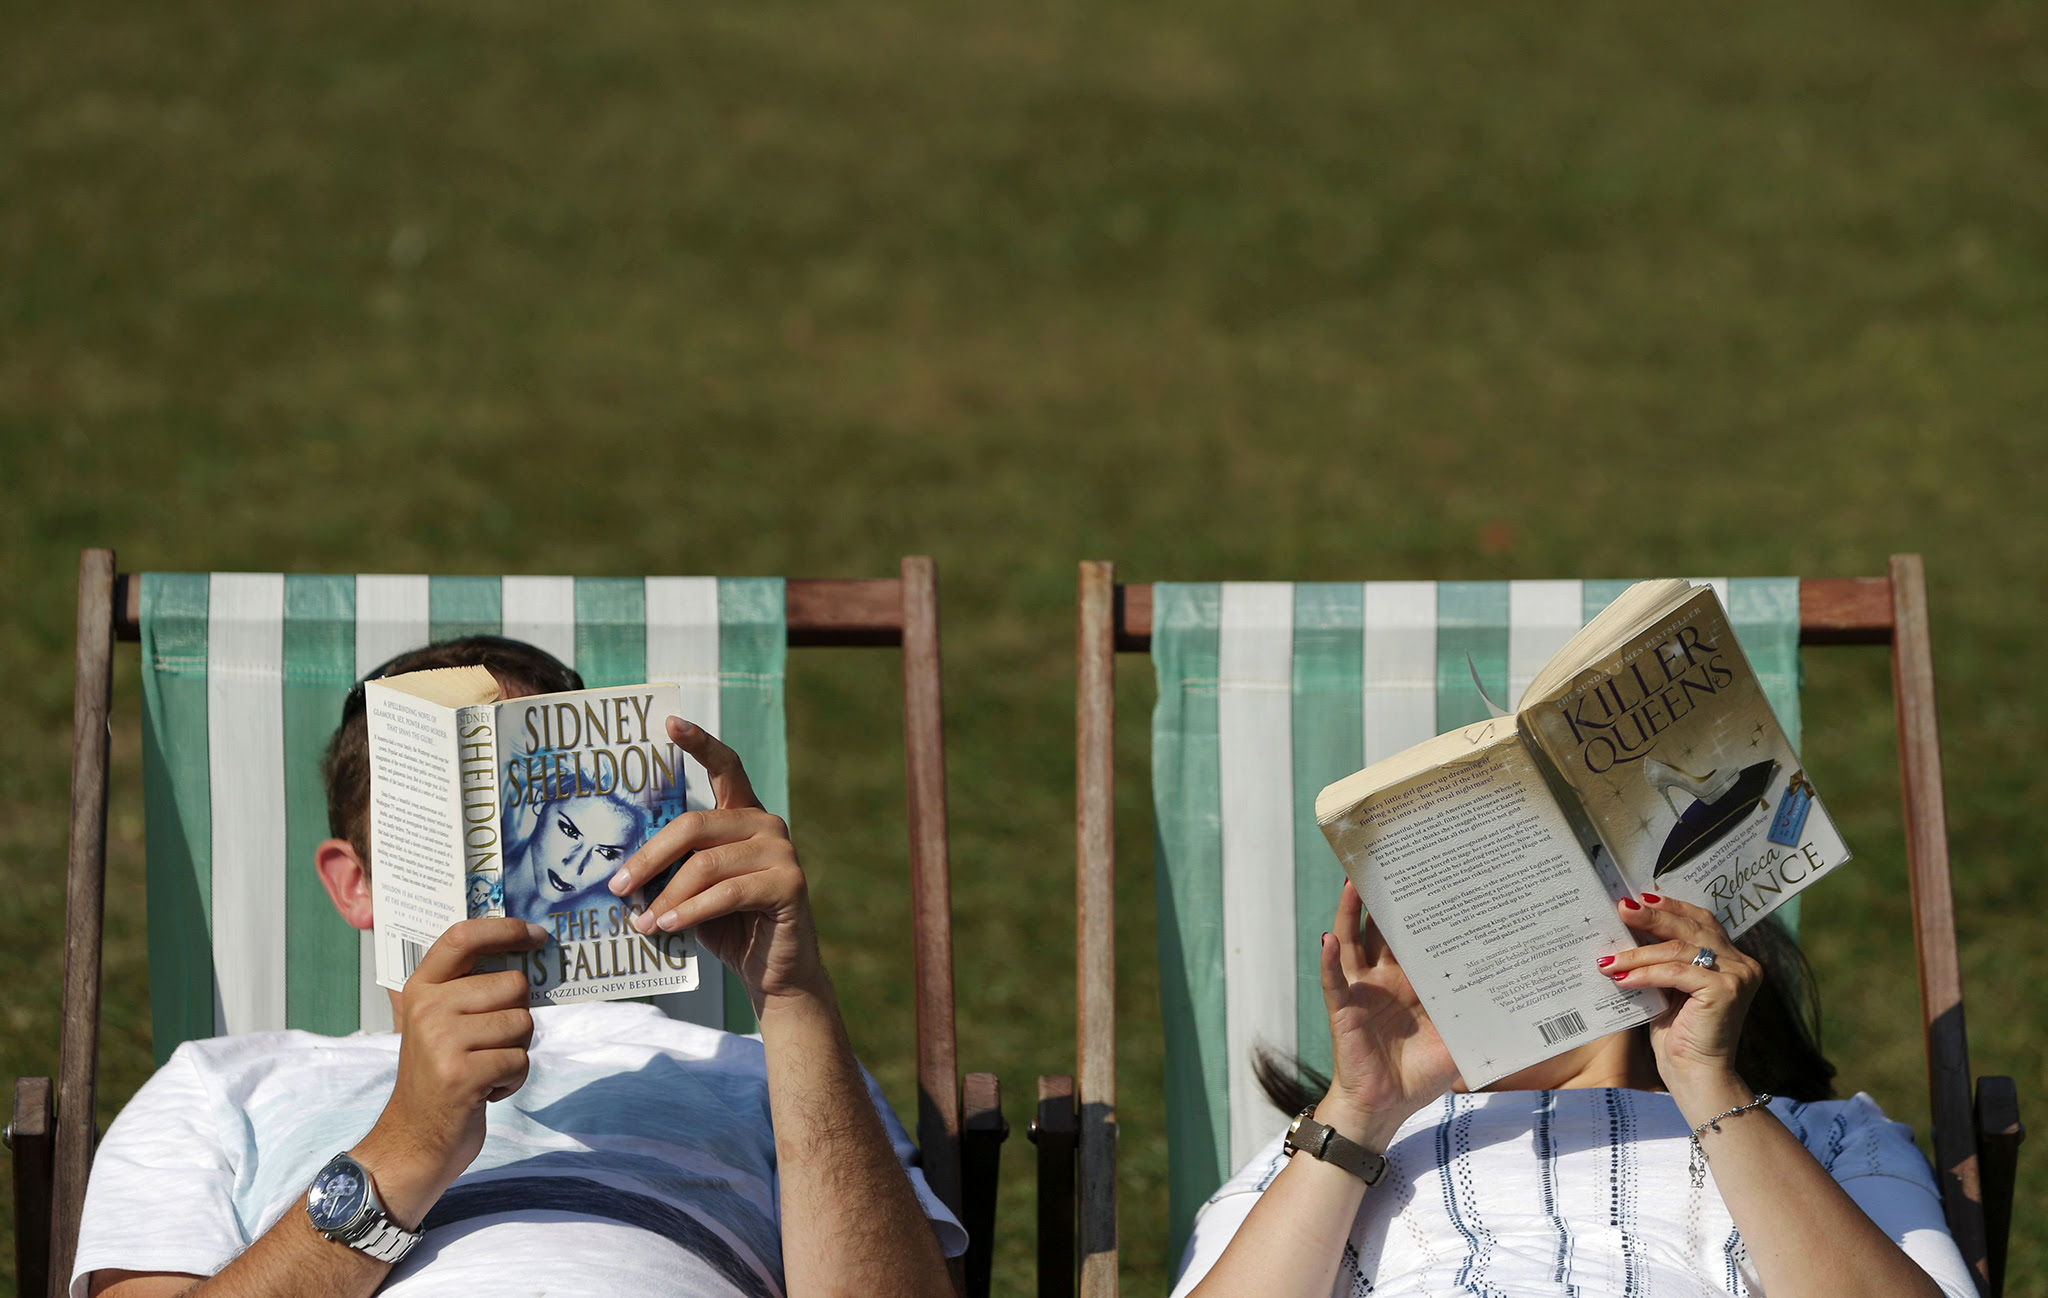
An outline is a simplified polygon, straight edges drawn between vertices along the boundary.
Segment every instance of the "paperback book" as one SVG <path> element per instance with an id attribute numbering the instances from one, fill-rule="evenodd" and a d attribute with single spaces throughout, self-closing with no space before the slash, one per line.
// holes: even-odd
<path id="1" fill-rule="evenodd" d="M 469 917 L 512 915 L 548 929 L 547 945 L 513 960 L 529 979 L 531 1005 L 637 997 L 695 989 L 698 952 L 690 932 L 641 934 L 629 923 L 666 883 L 666 874 L 622 898 L 609 892 L 609 880 L 635 849 L 686 808 L 682 754 L 667 737 L 665 720 L 680 710 L 678 687 L 660 683 L 501 699 L 495 678 L 482 666 L 425 670 L 365 684 L 371 782 L 370 827 L 377 981 L 401 990 L 426 951 L 452 924 Z"/>
<path id="2" fill-rule="evenodd" d="M 1648 1022 L 1665 1008 L 1660 992 L 1622 989 L 1599 973 L 1595 959 L 1636 945 L 1614 904 L 1650 892 L 1707 907 L 1735 937 L 1848 859 L 1849 853 L 1770 708 L 1711 588 L 1675 580 L 1637 583 L 1572 638 L 1535 677 L 1512 713 L 1445 733 L 1325 787 L 1316 801 L 1317 820 L 1412 982 L 1470 1086 L 1475 1089 L 1597 1036 Z"/>

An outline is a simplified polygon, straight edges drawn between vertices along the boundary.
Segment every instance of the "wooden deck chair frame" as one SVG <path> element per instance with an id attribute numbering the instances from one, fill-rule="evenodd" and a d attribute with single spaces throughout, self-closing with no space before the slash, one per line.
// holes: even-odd
<path id="1" fill-rule="evenodd" d="M 1897 555 L 1883 577 L 1801 581 L 1799 643 L 1803 646 L 1890 644 L 1909 871 L 1938 1180 L 1948 1225 L 1984 1296 L 1997 1298 L 2002 1289 L 2018 1145 L 2023 1136 L 2012 1078 L 1985 1075 L 1972 1092 L 1955 932 L 1924 571 L 1919 555 Z M 1042 1298 L 1071 1298 L 1077 1277 L 1082 1298 L 1113 1298 L 1117 1291 L 1115 1003 L 1113 782 L 1115 653 L 1150 651 L 1153 620 L 1152 586 L 1117 584 L 1111 562 L 1083 562 L 1079 577 L 1077 742 L 1077 1077 L 1040 1076 L 1038 1112 L 1030 1134 L 1039 1151 L 1039 1292 Z"/>
<path id="2" fill-rule="evenodd" d="M 917 1131 L 923 1169 L 934 1191 L 959 1215 L 970 1233 L 970 1251 L 954 1265 L 955 1286 L 972 1298 L 988 1293 L 999 1145 L 1006 1133 L 997 1078 L 991 1074 L 960 1076 L 957 1070 L 940 650 L 935 565 L 929 557 L 905 557 L 898 578 L 789 580 L 784 593 L 788 643 L 794 647 L 901 647 L 919 1096 Z M 94 1143 L 111 688 L 115 641 L 139 639 L 140 580 L 117 571 L 112 550 L 86 549 L 80 562 L 61 1038 L 58 1079 L 18 1077 L 7 1141 L 12 1151 L 18 1292 L 60 1298 L 67 1290 Z"/>

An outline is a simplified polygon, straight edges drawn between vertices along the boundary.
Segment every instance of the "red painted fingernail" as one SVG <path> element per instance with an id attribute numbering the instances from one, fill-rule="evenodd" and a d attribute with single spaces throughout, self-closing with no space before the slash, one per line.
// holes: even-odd
<path id="1" fill-rule="evenodd" d="M 1615 957 L 1611 955 L 1598 957 L 1597 965 L 1603 968 L 1613 963 Z"/>
<path id="2" fill-rule="evenodd" d="M 1622 901 L 1622 905 L 1627 908 L 1633 910 L 1641 909 L 1641 907 L 1635 900 L 1625 897 Z"/>
<path id="3" fill-rule="evenodd" d="M 1623 971 L 1607 975 L 1616 982 L 1622 982 L 1628 975 L 1628 971 Z"/>
<path id="4" fill-rule="evenodd" d="M 1642 899 L 1647 902 L 1654 904 L 1661 902 L 1662 898 L 1656 894 L 1647 892 L 1642 895 Z"/>

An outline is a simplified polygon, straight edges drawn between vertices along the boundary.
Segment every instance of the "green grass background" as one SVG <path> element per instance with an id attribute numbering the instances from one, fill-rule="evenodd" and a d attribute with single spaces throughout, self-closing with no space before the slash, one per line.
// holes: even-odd
<path id="1" fill-rule="evenodd" d="M 1033 1287 L 1029 1113 L 1034 1074 L 1072 1069 L 1072 601 L 1076 559 L 1116 558 L 1126 579 L 1488 577 L 1706 572 L 1869 575 L 1895 550 L 1928 556 L 1974 1066 L 2017 1076 L 2028 1113 L 2048 1114 L 2040 864 L 2044 418 L 2048 403 L 2048 18 L 2039 4 L 1821 0 L 1704 6 L 871 0 L 867 3 L 275 3 L 0 3 L 0 764 L 0 1075 L 54 1071 L 76 549 L 105 543 L 131 568 L 887 575 L 907 551 L 941 562 L 962 1066 L 1000 1072 L 1010 1092 L 998 1281 L 1005 1295 Z M 899 708 L 890 654 L 811 651 L 790 655 L 795 823 L 857 1043 L 908 1112 L 910 1032 Z M 1884 652 L 1810 654 L 1807 757 L 1860 859 L 1814 895 L 1807 925 L 1843 1077 L 1927 1129 Z M 1146 744 L 1150 666 L 1133 657 L 1119 669 L 1118 811 L 1123 1271 L 1134 1294 L 1168 1281 Z M 118 669 L 101 1108 L 109 1118 L 148 1073 L 135 651 Z M 2010 1293 L 2046 1295 L 2048 1157 L 2026 1149 Z"/>

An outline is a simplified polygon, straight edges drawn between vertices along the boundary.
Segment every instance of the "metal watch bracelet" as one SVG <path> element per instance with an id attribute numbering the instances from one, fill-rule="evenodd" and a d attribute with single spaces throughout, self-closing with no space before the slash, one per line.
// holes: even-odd
<path id="1" fill-rule="evenodd" d="M 346 1241 L 352 1247 L 380 1261 L 394 1263 L 401 1259 L 422 1238 L 419 1234 L 406 1231 L 386 1216 L 377 1221 L 373 1229 L 360 1239 Z"/>
<path id="2" fill-rule="evenodd" d="M 392 1220 L 376 1191 L 369 1172 L 346 1152 L 336 1154 L 316 1175 L 306 1194 L 306 1213 L 312 1228 L 325 1237 L 386 1263 L 396 1263 L 423 1239 L 423 1232 L 407 1230 Z M 330 1214 L 338 1210 L 348 1213 L 347 1220 L 332 1220 Z M 336 1188 L 330 1196 L 330 1183 Z"/>

